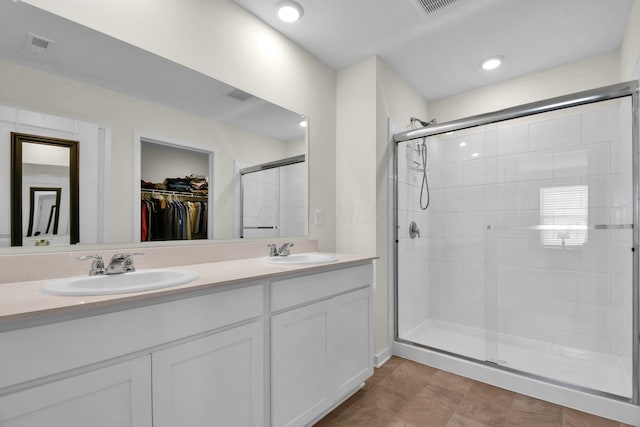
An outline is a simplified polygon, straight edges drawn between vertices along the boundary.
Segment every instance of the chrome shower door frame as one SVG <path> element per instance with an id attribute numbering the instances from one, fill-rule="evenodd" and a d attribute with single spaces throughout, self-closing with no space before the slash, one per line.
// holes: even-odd
<path id="1" fill-rule="evenodd" d="M 393 165 L 393 228 L 392 233 L 394 245 L 393 264 L 394 274 L 393 303 L 394 311 L 393 316 L 394 341 L 417 346 L 477 363 L 490 365 L 496 368 L 514 372 L 527 377 L 552 383 L 576 390 L 584 391 L 640 405 L 640 230 L 640 190 L 639 186 L 640 174 L 640 123 L 640 84 L 638 80 L 621 83 L 544 100 L 429 126 L 424 128 L 397 133 L 393 135 L 392 161 Z M 398 296 L 399 277 L 398 272 L 399 253 L 398 220 L 398 144 L 404 142 L 420 138 L 433 136 L 503 121 L 620 98 L 631 96 L 632 112 L 632 166 L 633 224 L 632 263 L 633 267 L 632 278 L 633 293 L 632 312 L 632 365 L 632 398 L 628 399 L 615 395 L 561 382 L 520 371 L 516 371 L 505 367 L 404 340 L 399 337 L 398 322 L 399 317 Z"/>

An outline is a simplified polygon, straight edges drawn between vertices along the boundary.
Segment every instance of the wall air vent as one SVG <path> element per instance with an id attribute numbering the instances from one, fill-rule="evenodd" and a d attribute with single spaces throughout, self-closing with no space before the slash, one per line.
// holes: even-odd
<path id="1" fill-rule="evenodd" d="M 237 100 L 241 101 L 245 101 L 253 97 L 254 96 L 250 94 L 239 89 L 235 89 L 230 92 L 226 95 Z"/>
<path id="2" fill-rule="evenodd" d="M 433 13 L 457 1 L 458 0 L 417 0 L 420 6 L 425 10 L 427 14 Z"/>
<path id="3" fill-rule="evenodd" d="M 25 45 L 25 50 L 32 52 L 42 57 L 55 41 L 37 35 L 32 33 L 27 33 L 27 39 Z"/>

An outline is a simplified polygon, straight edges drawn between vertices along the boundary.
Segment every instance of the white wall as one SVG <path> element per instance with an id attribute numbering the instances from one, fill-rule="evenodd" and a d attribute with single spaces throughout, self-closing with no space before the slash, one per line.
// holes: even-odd
<path id="1" fill-rule="evenodd" d="M 424 120 L 430 120 L 429 109 L 426 100 L 412 87 L 404 81 L 390 68 L 382 60 L 378 59 L 377 64 L 377 113 L 376 122 L 377 130 L 376 179 L 377 203 L 376 246 L 377 254 L 380 258 L 376 264 L 376 292 L 375 296 L 376 322 L 376 341 L 378 352 L 382 348 L 388 329 L 389 290 L 393 286 L 393 282 L 389 275 L 392 271 L 392 264 L 389 258 L 393 252 L 393 242 L 389 237 L 389 221 L 393 218 L 389 209 L 391 202 L 389 191 L 390 160 L 392 155 L 393 146 L 390 142 L 388 124 L 389 120 L 401 127 L 407 126 L 411 117 L 418 117 Z"/>
<path id="2" fill-rule="evenodd" d="M 205 74 L 288 109 L 303 113 L 310 118 L 310 209 L 319 208 L 324 211 L 324 223 L 320 225 L 309 224 L 310 237 L 317 238 L 321 250 L 335 250 L 335 131 L 336 79 L 335 72 L 300 47 L 230 0 L 141 0 L 133 2 L 126 0 L 94 0 L 90 4 L 83 0 L 26 0 L 26 2 L 117 38 Z M 118 184 L 131 186 L 123 181 Z M 116 154 L 126 155 L 125 151 Z"/>
<path id="3" fill-rule="evenodd" d="M 629 19 L 620 51 L 620 75 L 622 81 L 639 78 L 633 75 L 634 69 L 640 64 L 640 0 L 634 0 L 631 9 Z"/>
<path id="4" fill-rule="evenodd" d="M 425 100 L 410 86 L 403 81 L 378 57 L 372 57 L 338 72 L 337 133 L 337 166 L 338 186 L 336 191 L 338 211 L 337 220 L 337 251 L 379 256 L 376 261 L 374 302 L 375 310 L 375 351 L 382 354 L 388 347 L 389 257 L 392 246 L 388 238 L 390 213 L 388 203 L 390 146 L 388 124 L 389 118 L 398 123 L 406 124 L 412 116 L 427 117 L 427 105 Z"/>
<path id="5" fill-rule="evenodd" d="M 437 118 L 440 123 L 536 101 L 599 87 L 620 82 L 619 63 L 619 53 L 609 53 L 516 78 L 429 102 L 429 106 L 432 117 Z"/>
<path id="6" fill-rule="evenodd" d="M 337 186 L 336 191 L 337 207 L 336 230 L 338 251 L 366 255 L 376 255 L 376 234 L 375 230 L 376 216 L 376 129 L 375 125 L 376 115 L 376 58 L 372 57 L 338 72 L 337 91 L 337 150 L 336 154 Z"/>
<path id="7" fill-rule="evenodd" d="M 150 142 L 143 141 L 141 145 L 141 179 L 148 182 L 161 183 L 167 178 L 186 177 L 184 176 L 195 175 L 210 177 L 209 170 L 209 163 L 208 154 L 201 152 L 186 149 L 182 149 Z"/>

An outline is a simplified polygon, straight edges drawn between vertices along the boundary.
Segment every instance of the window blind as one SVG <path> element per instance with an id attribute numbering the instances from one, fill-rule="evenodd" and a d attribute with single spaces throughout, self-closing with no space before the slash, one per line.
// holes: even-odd
<path id="1" fill-rule="evenodd" d="M 574 186 L 552 187 L 544 187 L 540 189 L 541 240 L 542 246 L 577 246 L 586 243 L 588 235 L 588 185 L 575 185 Z"/>

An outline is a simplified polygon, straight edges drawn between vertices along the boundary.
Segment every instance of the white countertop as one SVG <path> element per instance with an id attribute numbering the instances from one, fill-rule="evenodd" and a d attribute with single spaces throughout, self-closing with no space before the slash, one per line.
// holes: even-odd
<path id="1" fill-rule="evenodd" d="M 339 259 L 334 262 L 319 264 L 279 265 L 270 264 L 255 258 L 179 266 L 174 268 L 194 270 L 199 273 L 199 278 L 187 284 L 149 291 L 108 295 L 84 296 L 56 296 L 43 293 L 40 288 L 49 280 L 42 280 L 7 283 L 0 283 L 0 322 L 32 319 L 42 316 L 60 313 L 85 312 L 95 308 L 165 296 L 174 295 L 231 284 L 276 277 L 297 272 L 308 272 L 319 271 L 337 267 L 345 267 L 351 264 L 359 264 L 376 258 L 342 254 L 336 254 Z"/>

